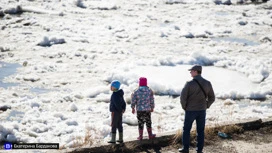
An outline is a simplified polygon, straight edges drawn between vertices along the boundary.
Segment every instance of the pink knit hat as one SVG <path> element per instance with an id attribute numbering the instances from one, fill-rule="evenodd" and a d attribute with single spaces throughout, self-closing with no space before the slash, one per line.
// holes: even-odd
<path id="1" fill-rule="evenodd" d="M 147 86 L 147 79 L 144 77 L 140 77 L 139 80 L 139 86 Z"/>

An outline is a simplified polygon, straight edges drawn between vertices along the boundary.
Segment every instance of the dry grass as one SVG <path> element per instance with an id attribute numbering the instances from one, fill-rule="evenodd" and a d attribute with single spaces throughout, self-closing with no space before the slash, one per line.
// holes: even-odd
<path id="1" fill-rule="evenodd" d="M 126 143 L 126 147 L 131 150 L 135 150 L 140 147 L 141 147 L 141 146 L 140 142 L 132 142 L 130 143 Z"/>
<path id="2" fill-rule="evenodd" d="M 95 129 L 86 129 L 85 135 L 84 137 L 80 136 L 76 136 L 73 141 L 74 141 L 74 145 L 73 143 L 72 148 L 78 148 L 84 146 L 92 146 L 94 142 L 93 138 L 92 137 L 92 131 L 95 131 Z M 62 149 L 64 149 L 64 146 L 62 146 Z"/>
<path id="3" fill-rule="evenodd" d="M 160 133 L 164 132 L 163 131 L 161 124 L 162 116 L 160 113 L 160 115 L 157 122 L 158 123 L 157 128 L 158 132 Z"/>
<path id="4" fill-rule="evenodd" d="M 61 145 L 59 148 L 59 150 L 62 150 L 66 148 L 64 145 Z"/>
<path id="5" fill-rule="evenodd" d="M 181 129 L 177 131 L 172 140 L 172 144 L 176 144 L 180 143 L 182 136 L 182 130 Z"/>
<path id="6" fill-rule="evenodd" d="M 235 125 L 227 125 L 225 126 L 219 127 L 218 130 L 220 130 L 222 132 L 229 134 L 238 133 L 243 132 L 243 128 L 239 126 Z"/>
<path id="7" fill-rule="evenodd" d="M 219 131 L 230 135 L 235 133 L 239 133 L 243 132 L 243 131 L 242 127 L 235 125 L 225 125 L 225 126 L 207 127 L 205 129 L 205 144 L 211 144 L 215 141 L 214 140 L 219 136 L 217 135 Z M 172 144 L 176 144 L 181 143 L 182 134 L 182 130 L 181 129 L 177 131 L 172 140 Z M 196 139 L 197 132 L 194 130 L 192 131 L 191 132 L 191 143 L 194 144 Z"/>
<path id="8" fill-rule="evenodd" d="M 91 131 L 89 130 L 87 130 L 85 135 L 83 144 L 86 145 L 90 145 L 90 147 L 93 143 L 94 142 L 91 136 Z"/>

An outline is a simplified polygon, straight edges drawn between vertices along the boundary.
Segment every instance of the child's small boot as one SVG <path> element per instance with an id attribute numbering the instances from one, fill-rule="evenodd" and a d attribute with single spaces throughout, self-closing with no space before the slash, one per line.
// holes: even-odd
<path id="1" fill-rule="evenodd" d="M 152 133 L 152 128 L 147 128 L 148 133 L 149 137 L 149 139 L 152 139 L 156 137 L 156 136 L 157 135 Z"/>
<path id="2" fill-rule="evenodd" d="M 136 139 L 141 140 L 143 139 L 143 130 L 140 130 L 139 128 L 139 137 Z"/>
<path id="3" fill-rule="evenodd" d="M 116 133 L 111 133 L 111 140 L 107 142 L 110 143 L 114 143 L 115 145 L 116 141 Z"/>
<path id="4" fill-rule="evenodd" d="M 123 132 L 119 132 L 119 140 L 117 140 L 117 142 L 122 143 L 123 143 Z"/>

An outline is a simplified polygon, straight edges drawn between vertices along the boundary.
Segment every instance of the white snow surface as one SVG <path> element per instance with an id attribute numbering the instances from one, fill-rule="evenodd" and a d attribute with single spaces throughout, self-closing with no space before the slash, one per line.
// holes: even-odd
<path id="1" fill-rule="evenodd" d="M 0 106 L 8 104 L 12 108 L 0 113 L 0 141 L 36 143 L 59 143 L 62 148 L 72 148 L 87 137 L 91 137 L 95 145 L 100 145 L 109 140 L 111 128 L 110 121 L 109 103 L 111 94 L 109 83 L 113 80 L 118 80 L 122 83 L 121 87 L 124 91 L 127 103 L 127 109 L 123 116 L 124 140 L 134 139 L 138 136 L 137 117 L 131 113 L 130 103 L 130 95 L 137 86 L 139 77 L 147 77 L 148 85 L 155 91 L 155 109 L 152 115 L 152 125 L 154 133 L 161 133 L 179 130 L 183 125 L 184 112 L 181 107 L 178 97 L 186 81 L 192 79 L 188 70 L 195 64 L 203 65 L 203 72 L 202 76 L 212 83 L 216 96 L 215 102 L 207 112 L 207 126 L 243 121 L 248 119 L 259 118 L 264 119 L 272 117 L 272 33 L 272 1 L 256 5 L 251 3 L 236 5 L 238 1 L 231 1 L 232 5 L 216 4 L 230 2 L 228 1 L 198 0 L 136 0 L 64 0 L 38 1 L 26 0 L 4 0 L 0 5 L 0 10 L 6 10 L 5 14 L 0 20 L 0 74 L 8 73 L 5 67 L 9 63 L 16 63 L 20 64 L 16 72 L 1 79 L 0 85 L 7 83 L 17 83 L 4 87 L 0 87 Z M 12 15 L 18 11 L 17 6 L 21 6 L 24 12 L 19 15 Z"/>

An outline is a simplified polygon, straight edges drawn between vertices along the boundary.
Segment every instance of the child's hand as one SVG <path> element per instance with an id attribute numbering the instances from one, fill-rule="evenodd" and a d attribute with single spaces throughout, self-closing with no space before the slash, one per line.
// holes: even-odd
<path id="1" fill-rule="evenodd" d="M 154 112 L 153 107 L 150 112 L 153 112 L 153 110 Z"/>
<path id="2" fill-rule="evenodd" d="M 135 113 L 135 109 L 133 107 L 132 112 L 134 115 Z"/>

